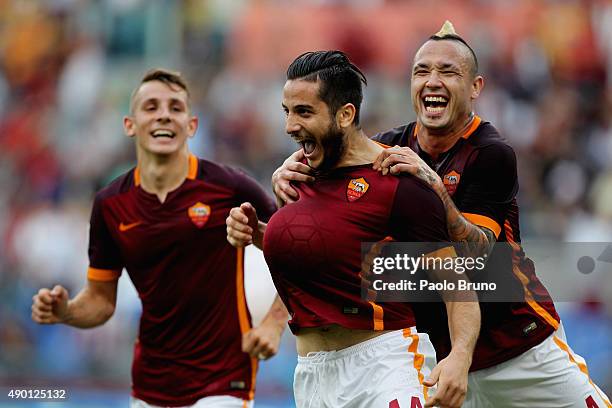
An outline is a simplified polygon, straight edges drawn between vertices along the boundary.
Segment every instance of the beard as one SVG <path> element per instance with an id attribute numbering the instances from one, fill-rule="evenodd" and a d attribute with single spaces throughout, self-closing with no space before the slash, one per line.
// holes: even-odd
<path id="1" fill-rule="evenodd" d="M 323 150 L 323 159 L 320 165 L 315 170 L 315 176 L 323 175 L 324 174 L 335 168 L 344 155 L 346 149 L 344 133 L 336 124 L 333 120 L 330 124 L 326 133 L 321 139 L 320 143 Z"/>

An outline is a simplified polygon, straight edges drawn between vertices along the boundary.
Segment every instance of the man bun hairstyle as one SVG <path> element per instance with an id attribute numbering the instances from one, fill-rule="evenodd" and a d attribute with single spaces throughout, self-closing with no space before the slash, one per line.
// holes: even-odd
<path id="1" fill-rule="evenodd" d="M 359 126 L 360 109 L 363 98 L 362 84 L 367 85 L 366 77 L 357 66 L 352 63 L 344 52 L 336 50 L 322 51 L 307 52 L 297 57 L 289 66 L 287 70 L 287 80 L 293 80 L 298 79 L 310 82 L 320 81 L 319 96 L 328 106 L 332 117 L 340 107 L 348 103 L 354 104 L 356 110 L 354 121 L 355 125 Z"/>

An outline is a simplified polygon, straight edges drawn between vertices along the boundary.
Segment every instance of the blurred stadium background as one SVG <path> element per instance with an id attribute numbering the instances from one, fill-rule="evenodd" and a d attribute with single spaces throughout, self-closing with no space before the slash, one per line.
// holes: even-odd
<path id="1" fill-rule="evenodd" d="M 128 110 L 129 94 L 147 68 L 161 66 L 182 71 L 191 82 L 195 110 L 202 120 L 191 147 L 200 156 L 245 168 L 269 188 L 271 173 L 296 147 L 284 133 L 280 99 L 286 65 L 302 51 L 335 48 L 345 50 L 367 74 L 369 80 L 362 122 L 368 134 L 413 120 L 409 94 L 409 75 L 412 56 L 421 42 L 438 29 L 446 17 L 452 20 L 458 32 L 471 42 L 478 55 L 487 82 L 476 112 L 496 125 L 518 152 L 522 239 L 612 242 L 612 2 L 603 0 L 481 1 L 306 0 L 287 2 L 279 0 L 44 0 L 0 0 L 0 325 L 0 387 L 35 386 L 66 388 L 71 398 L 64 406 L 125 406 L 129 395 L 131 354 L 141 307 L 129 280 L 121 278 L 118 309 L 111 321 L 101 328 L 86 331 L 36 325 L 30 321 L 30 299 L 38 288 L 63 283 L 74 295 L 85 283 L 88 216 L 94 191 L 136 163 L 132 144 L 122 133 L 122 117 Z M 594 287 L 582 302 L 558 304 L 571 346 L 587 359 L 592 377 L 612 395 L 612 286 L 609 279 Z M 292 335 L 286 334 L 279 356 L 260 365 L 257 407 L 292 407 L 291 384 L 296 355 Z M 252 251 L 248 272 L 251 308 L 257 320 L 266 306 L 272 290 L 259 254 Z M 0 395 L 0 406 L 45 406 L 29 402 L 10 402 Z"/>

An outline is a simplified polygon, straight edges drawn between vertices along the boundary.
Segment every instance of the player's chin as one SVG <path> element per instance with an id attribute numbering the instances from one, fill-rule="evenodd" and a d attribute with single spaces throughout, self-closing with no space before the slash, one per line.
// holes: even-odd
<path id="1" fill-rule="evenodd" d="M 432 129 L 439 129 L 447 127 L 449 119 L 446 111 L 440 113 L 433 114 L 426 112 L 421 112 L 420 119 L 421 123 L 427 128 Z"/>

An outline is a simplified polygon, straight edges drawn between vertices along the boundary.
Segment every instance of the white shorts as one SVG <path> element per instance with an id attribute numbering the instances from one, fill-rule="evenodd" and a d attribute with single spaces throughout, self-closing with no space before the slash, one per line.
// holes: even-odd
<path id="1" fill-rule="evenodd" d="M 412 399 L 418 399 L 422 407 L 429 391 L 422 383 L 423 379 L 427 377 L 436 363 L 434 349 L 427 334 L 417 333 L 415 328 L 390 332 L 339 351 L 309 353 L 306 357 L 299 357 L 295 371 L 294 384 L 296 408 L 393 408 L 417 406 L 416 400 L 412 406 Z"/>
<path id="2" fill-rule="evenodd" d="M 194 404 L 189 406 L 191 408 L 253 408 L 254 405 L 252 400 L 250 401 L 231 396 L 212 396 L 210 397 L 206 397 L 199 400 Z M 152 405 L 134 397 L 130 397 L 130 408 L 163 408 L 159 406 Z"/>
<path id="3" fill-rule="evenodd" d="M 590 379 L 584 359 L 573 352 L 567 344 L 563 327 L 559 326 L 558 330 L 541 343 L 513 359 L 489 368 L 470 373 L 467 397 L 463 408 L 585 408 L 612 408 L 608 398 Z"/>

